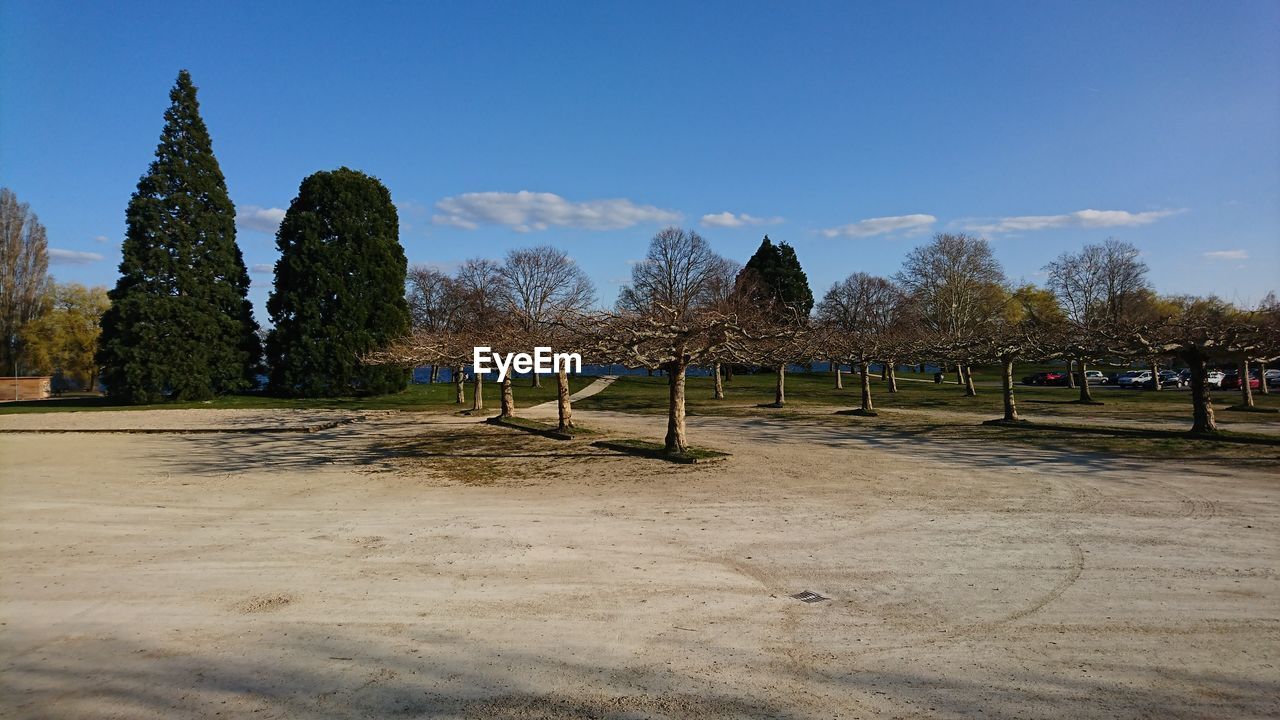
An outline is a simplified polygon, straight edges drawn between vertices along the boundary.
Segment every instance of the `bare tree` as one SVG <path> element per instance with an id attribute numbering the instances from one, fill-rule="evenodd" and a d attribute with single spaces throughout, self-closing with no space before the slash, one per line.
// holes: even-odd
<path id="1" fill-rule="evenodd" d="M 742 264 L 722 257 L 713 271 L 708 300 L 709 306 L 724 315 L 736 315 L 750 309 L 744 305 L 750 300 L 745 294 L 737 292 L 742 271 Z M 713 378 L 713 399 L 719 400 L 724 399 L 724 380 L 721 361 L 717 359 L 710 364 Z"/>
<path id="2" fill-rule="evenodd" d="M 1263 359 L 1274 361 L 1280 357 L 1280 319 L 1264 308 L 1249 312 L 1242 312 L 1216 297 L 1201 298 L 1184 297 L 1171 299 L 1170 303 L 1176 310 L 1136 331 L 1128 338 L 1129 346 L 1128 354 L 1132 357 L 1155 357 L 1173 355 L 1187 363 L 1191 377 L 1191 396 L 1193 407 L 1192 433 L 1206 434 L 1218 431 L 1207 376 L 1209 363 L 1213 361 L 1234 360 L 1247 372 L 1242 377 L 1242 398 L 1248 400 L 1247 359 Z"/>
<path id="3" fill-rule="evenodd" d="M 46 230 L 26 203 L 20 203 L 12 190 L 3 187 L 0 191 L 0 332 L 3 345 L 0 349 L 0 372 L 12 371 L 17 375 L 16 362 L 22 353 L 21 328 L 45 312 L 49 306 L 48 252 Z"/>
<path id="4" fill-rule="evenodd" d="M 609 355 L 634 366 L 662 368 L 667 373 L 669 388 L 668 426 L 665 443 L 667 452 L 678 453 L 687 451 L 685 412 L 685 384 L 687 368 L 691 365 L 746 357 L 745 341 L 748 335 L 737 318 L 715 310 L 716 294 L 727 262 L 714 252 L 697 232 L 670 227 L 655 235 L 644 260 L 632 267 L 632 283 L 620 291 L 617 313 L 598 322 L 592 332 L 594 343 L 601 355 Z"/>
<path id="5" fill-rule="evenodd" d="M 1061 356 L 1064 336 L 1068 331 L 1063 315 L 1052 292 L 1025 284 L 1008 295 L 992 322 L 984 326 L 984 331 L 964 353 L 982 360 L 998 363 L 1001 367 L 1003 417 L 993 423 L 1021 423 L 1016 403 L 1013 376 L 1014 363 L 1020 360 L 1050 360 Z"/>
<path id="6" fill-rule="evenodd" d="M 1100 359 L 1091 349 L 1108 346 L 1110 339 L 1122 332 L 1122 326 L 1132 318 L 1132 311 L 1150 289 L 1146 264 L 1140 261 L 1138 248 L 1110 237 L 1104 243 L 1087 245 L 1077 254 L 1064 253 L 1044 268 L 1048 274 L 1048 286 L 1054 293 L 1074 332 L 1070 334 L 1068 357 L 1075 360 L 1080 372 L 1079 402 L 1094 403 L 1086 375 L 1089 361 Z"/>
<path id="7" fill-rule="evenodd" d="M 451 277 L 437 269 L 421 265 L 408 269 L 406 293 L 413 330 L 429 333 L 441 333 L 456 332 L 459 328 L 466 303 L 460 284 Z M 428 382 L 434 383 L 438 380 L 440 364 L 432 363 Z M 454 383 L 461 387 L 455 371 Z M 460 398 L 459 403 L 465 402 Z"/>
<path id="8" fill-rule="evenodd" d="M 506 308 L 504 281 L 499 264 L 489 259 L 468 259 L 459 267 L 455 278 L 463 303 L 462 323 L 463 333 L 477 340 L 488 334 L 496 334 L 506 319 L 503 312 Z M 473 371 L 473 392 L 472 411 L 479 411 L 484 409 L 483 390 L 483 374 Z M 514 401 L 509 391 L 510 379 L 509 375 L 505 382 L 501 410 L 504 415 L 508 416 L 514 413 Z M 487 342 L 491 347 L 498 347 L 493 342 Z"/>
<path id="9" fill-rule="evenodd" d="M 914 249 L 908 256 L 901 271 L 894 276 L 895 282 L 913 297 L 919 308 L 919 317 L 924 326 L 955 347 L 961 347 L 982 332 L 983 326 L 992 322 L 997 309 L 1003 300 L 1005 277 L 986 240 L 963 234 L 942 234 L 936 235 L 931 243 Z M 970 371 L 960 373 L 968 395 L 976 395 Z M 961 362 L 967 367 L 971 362 Z"/>
<path id="10" fill-rule="evenodd" d="M 588 277 L 565 252 L 550 246 L 540 246 L 533 248 L 509 251 L 500 270 L 504 283 L 505 298 L 514 321 L 531 334 L 569 316 L 584 313 L 595 303 L 595 290 Z M 533 387 L 540 387 L 540 376 L 534 371 L 532 381 Z"/>
<path id="11" fill-rule="evenodd" d="M 831 287 L 817 306 L 818 319 L 828 331 L 826 335 L 828 351 L 841 362 L 848 361 L 859 370 L 861 381 L 861 404 L 858 414 L 875 415 L 869 375 L 871 363 L 878 362 L 887 365 L 893 362 L 893 336 L 898 324 L 898 317 L 905 300 L 902 291 L 887 279 L 858 272 Z"/>

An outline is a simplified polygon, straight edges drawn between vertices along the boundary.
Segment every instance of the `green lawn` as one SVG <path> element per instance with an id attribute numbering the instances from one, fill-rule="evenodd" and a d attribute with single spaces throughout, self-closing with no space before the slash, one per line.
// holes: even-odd
<path id="1" fill-rule="evenodd" d="M 1029 417 L 1078 418 L 1113 418 L 1125 420 L 1156 420 L 1190 424 L 1191 401 L 1187 390 L 1144 391 L 1094 388 L 1094 397 L 1103 405 L 1083 405 L 1073 402 L 1079 395 L 1075 388 L 1017 386 L 1014 394 L 1021 413 Z M 971 413 L 977 416 L 1000 417 L 1003 413 L 1000 387 L 980 386 L 976 397 L 966 397 L 961 387 L 953 383 L 934 385 L 931 374 L 901 373 L 898 393 L 889 393 L 884 382 L 873 376 L 873 403 L 877 409 L 929 409 Z M 765 372 L 747 375 L 739 374 L 725 384 L 726 400 L 714 401 L 711 378 L 687 378 L 687 409 L 690 414 L 742 414 L 774 400 L 775 375 Z M 603 393 L 576 403 L 577 408 L 637 412 L 666 412 L 667 383 L 664 377 L 623 376 Z M 845 374 L 843 391 L 834 389 L 834 376 L 828 372 L 788 374 L 786 384 L 787 406 L 800 410 L 826 406 L 852 409 L 860 404 L 859 380 L 856 374 Z M 1214 394 L 1215 406 L 1224 421 L 1233 419 L 1251 422 L 1280 422 L 1280 413 L 1241 413 L 1225 409 L 1239 401 L 1239 391 L 1219 391 Z M 1259 407 L 1280 408 L 1280 395 L 1264 396 L 1255 391 L 1255 401 Z M 1030 366 L 1017 368 L 1017 378 L 1035 371 Z"/>
<path id="2" fill-rule="evenodd" d="M 257 394 L 232 395 L 203 402 L 178 402 L 149 405 L 119 405 L 97 396 L 82 396 L 0 404 L 0 414 L 33 413 L 68 411 L 103 411 L 202 408 L 253 409 L 318 409 L 444 411 L 460 409 L 454 402 L 455 392 L 453 384 L 412 384 L 404 392 L 379 396 L 318 399 L 286 399 Z M 531 388 L 527 379 L 515 381 L 513 391 L 518 408 L 557 399 L 555 378 L 544 378 L 541 388 Z M 498 407 L 500 388 L 496 383 L 486 383 L 484 389 L 486 409 Z M 589 384 L 594 378 L 570 377 L 570 389 L 574 393 Z M 467 383 L 467 403 L 463 408 L 471 407 L 472 385 Z"/>

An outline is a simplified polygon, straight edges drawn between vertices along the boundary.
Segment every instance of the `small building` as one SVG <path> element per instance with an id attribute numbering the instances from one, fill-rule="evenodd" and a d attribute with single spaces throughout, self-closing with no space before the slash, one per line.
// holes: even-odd
<path id="1" fill-rule="evenodd" d="M 51 396 L 52 382 L 52 376 L 30 376 L 18 377 L 10 376 L 4 377 L 0 375 L 0 402 L 20 400 L 37 400 L 46 399 Z"/>

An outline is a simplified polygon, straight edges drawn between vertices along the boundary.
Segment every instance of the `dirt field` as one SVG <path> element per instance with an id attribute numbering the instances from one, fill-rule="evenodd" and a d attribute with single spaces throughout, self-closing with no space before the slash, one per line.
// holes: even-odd
<path id="1" fill-rule="evenodd" d="M 1280 481 L 1274 468 L 1145 463 L 1017 448 L 968 447 L 794 421 L 694 417 L 693 441 L 731 452 L 731 459 L 707 466 L 674 466 L 443 416 L 384 413 L 313 432 L 242 432 L 254 428 L 298 429 L 313 417 L 188 415 L 149 412 L 48 415 L 49 426 L 220 427 L 241 432 L 198 434 L 0 434 L 0 716 L 19 718 L 350 718 L 354 717 L 831 718 L 924 717 L 1025 718 L 1215 718 L 1280 716 Z M 579 422 L 612 432 L 657 437 L 660 418 L 578 413 Z M 789 597 L 807 589 L 831 599 L 810 604 Z"/>

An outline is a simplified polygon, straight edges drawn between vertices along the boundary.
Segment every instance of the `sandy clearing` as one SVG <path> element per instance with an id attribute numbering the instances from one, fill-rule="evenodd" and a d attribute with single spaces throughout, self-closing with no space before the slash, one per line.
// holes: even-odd
<path id="1" fill-rule="evenodd" d="M 708 466 L 669 466 L 439 415 L 385 414 L 366 422 L 306 435 L 0 435 L 1 715 L 16 717 L 711 717 L 1265 717 L 1280 714 L 1280 494 L 1273 471 L 1169 462 L 1156 465 L 1036 450 L 968 447 L 767 418 L 690 418 L 696 442 L 730 449 L 734 457 Z M 661 418 L 579 412 L 584 424 L 657 438 Z M 525 454 L 517 460 L 495 459 L 482 439 Z M 804 589 L 833 599 L 810 606 L 787 597 Z M 450 478 L 458 463 L 474 463 L 487 472 Z"/>

